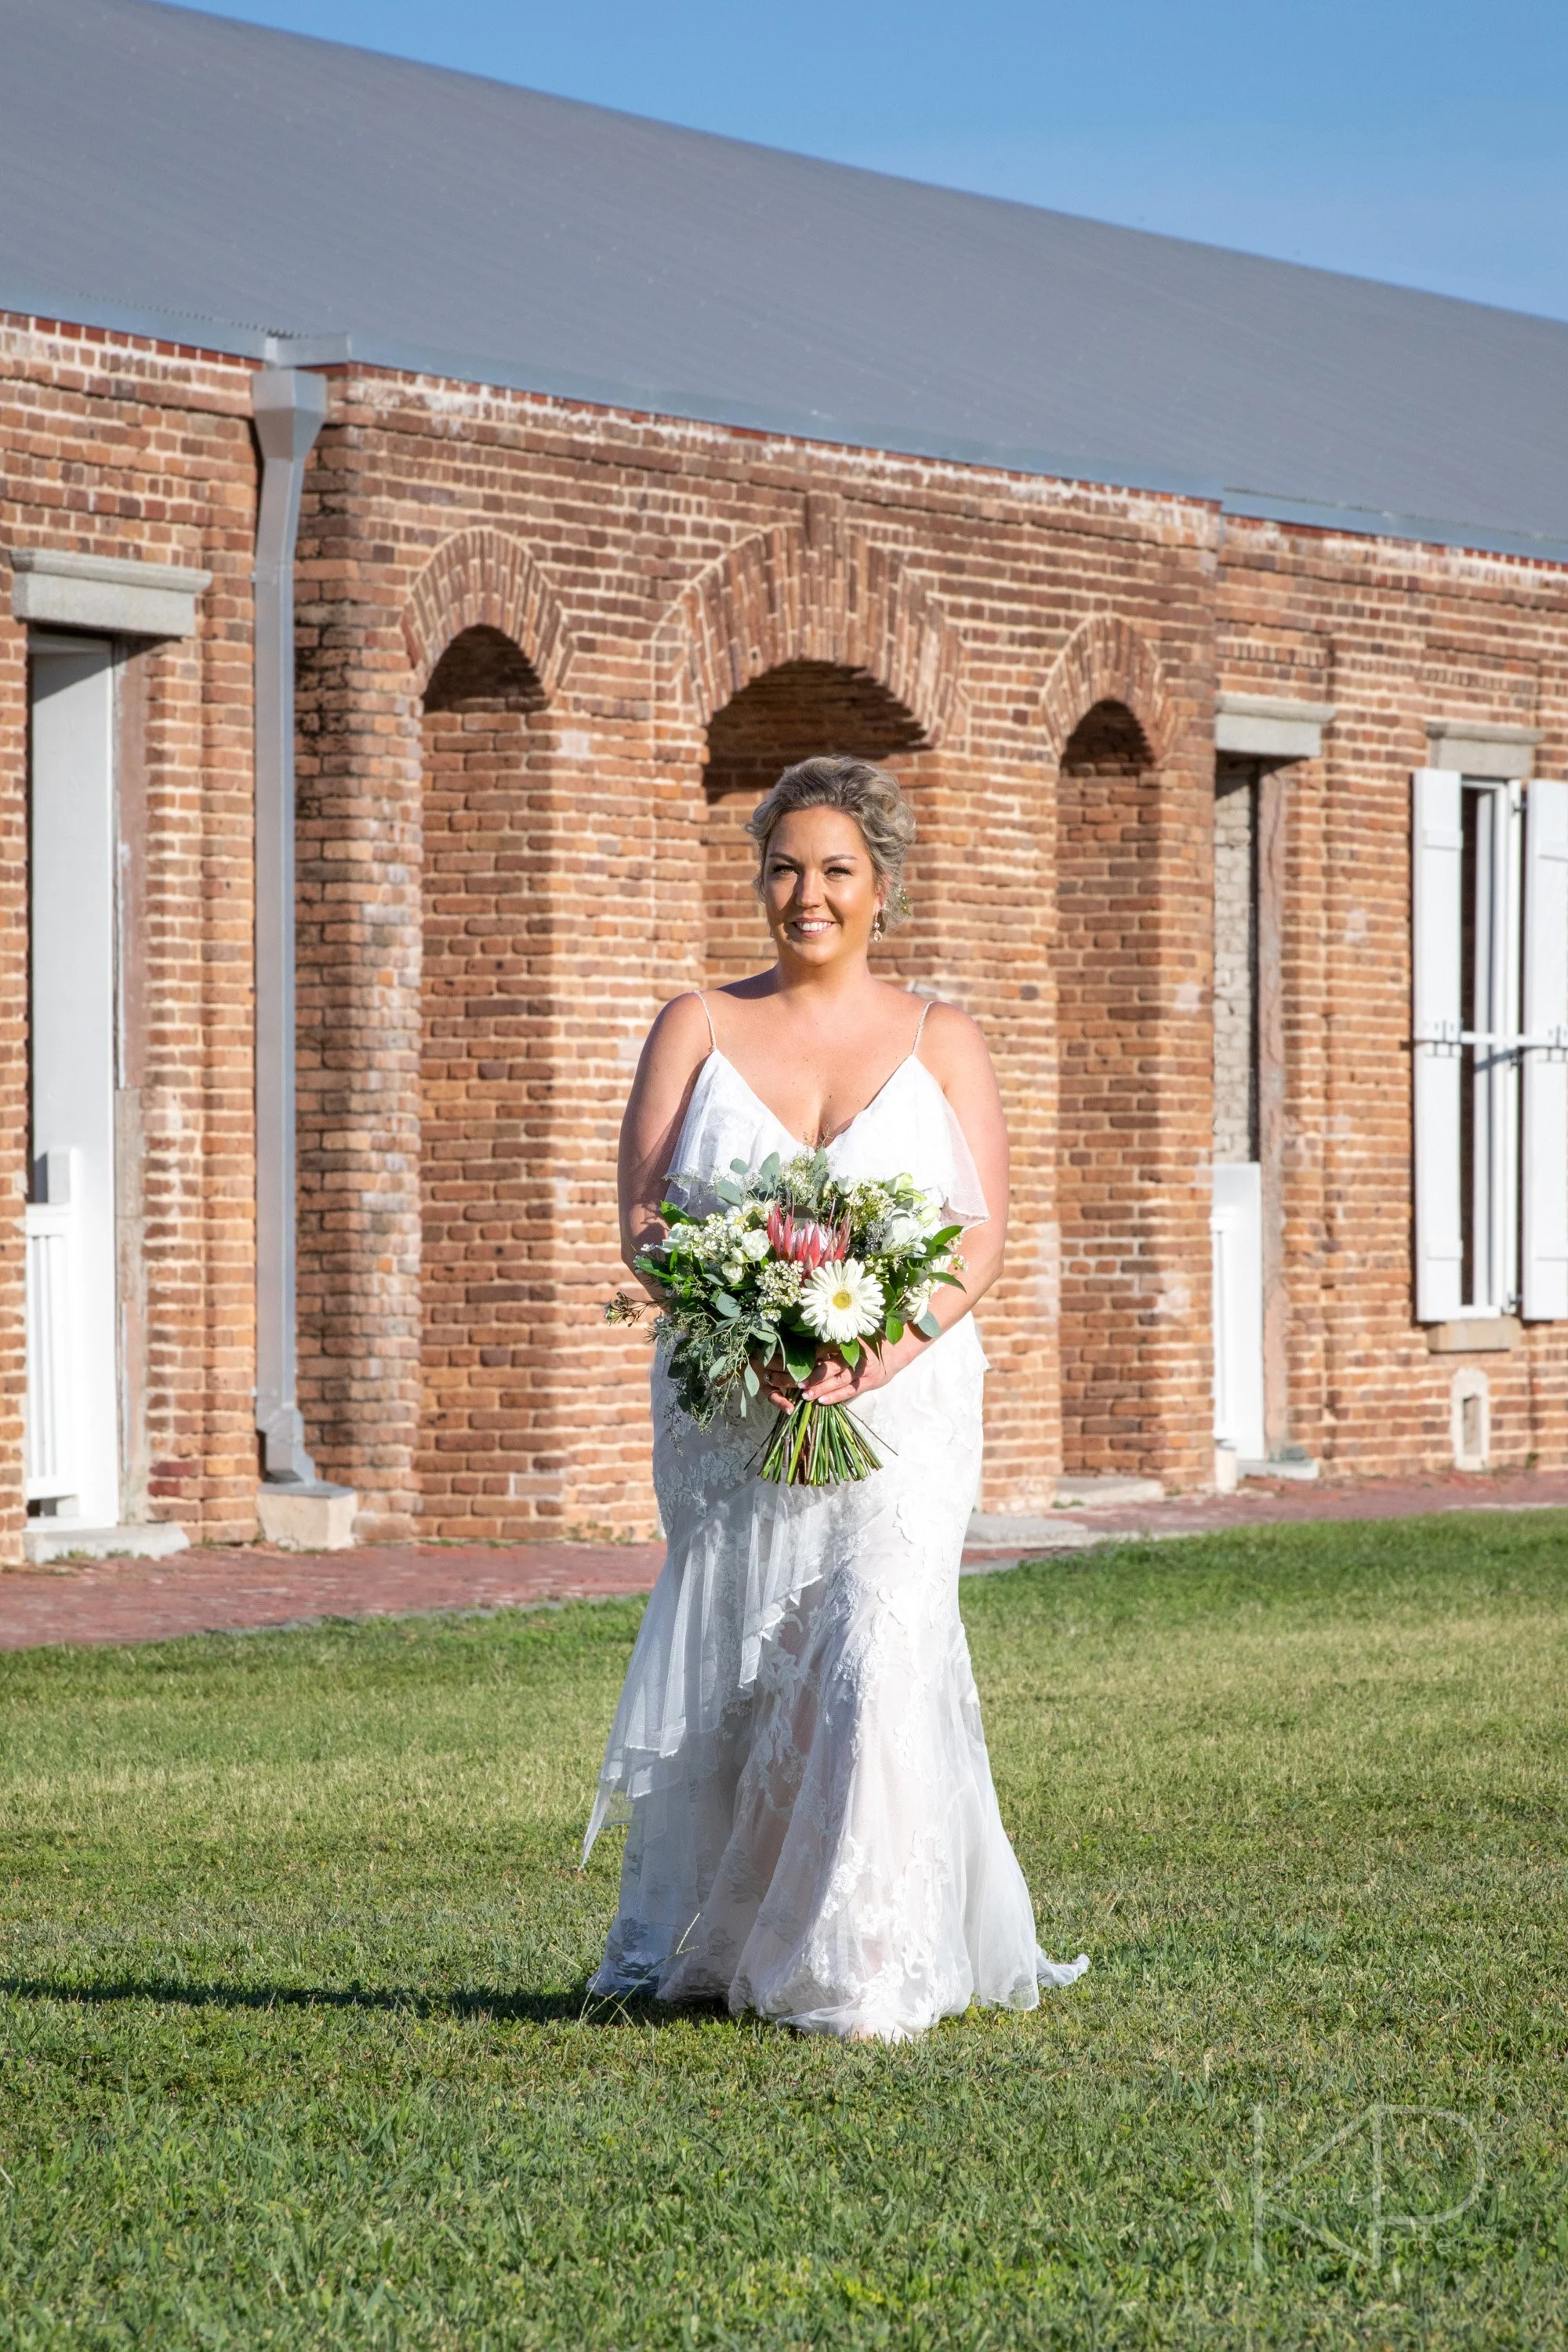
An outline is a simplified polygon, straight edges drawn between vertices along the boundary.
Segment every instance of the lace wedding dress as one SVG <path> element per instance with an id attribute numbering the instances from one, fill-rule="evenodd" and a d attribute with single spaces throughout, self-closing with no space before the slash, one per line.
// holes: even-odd
<path id="1" fill-rule="evenodd" d="M 806 2030 L 901 2041 L 976 2000 L 1024 2010 L 1037 2004 L 1037 1986 L 1070 1983 L 1089 1963 L 1054 1964 L 1037 1947 L 1030 1896 L 998 1814 L 958 1601 L 958 1566 L 981 1464 L 984 1355 L 969 1316 L 856 1408 L 886 1466 L 861 1483 L 823 1489 L 775 1486 L 752 1475 L 773 1411 L 761 1402 L 700 1431 L 675 1401 L 661 1364 L 653 1370 L 654 1469 L 668 1552 L 641 1625 L 611 1732 L 584 1855 L 608 1820 L 629 1822 L 616 1916 L 592 1990 L 678 2000 L 714 1998 Z M 968 1223 L 987 1213 L 973 1161 L 942 1089 L 919 1058 L 915 1050 L 827 1150 L 834 1173 L 848 1181 L 909 1172 Z M 804 1148 L 715 1047 L 700 1072 L 671 1168 L 699 1213 L 713 1206 L 712 1177 Z"/>

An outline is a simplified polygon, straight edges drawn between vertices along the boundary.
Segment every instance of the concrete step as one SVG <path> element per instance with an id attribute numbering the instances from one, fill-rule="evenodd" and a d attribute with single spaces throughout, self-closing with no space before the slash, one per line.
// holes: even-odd
<path id="1" fill-rule="evenodd" d="M 85 1528 L 40 1517 L 28 1522 L 24 1538 L 25 1559 L 35 1566 L 69 1558 L 105 1559 L 121 1557 L 158 1559 L 189 1549 L 188 1537 L 179 1525 L 165 1522 L 96 1528 Z"/>
<path id="2" fill-rule="evenodd" d="M 1091 1532 L 1063 1515 L 1014 1515 L 974 1512 L 971 1516 L 965 1543 L 970 1547 L 1015 1546 L 1028 1549 L 1072 1549 L 1094 1541 Z"/>
<path id="3" fill-rule="evenodd" d="M 1163 1486 L 1158 1479 L 1128 1475 L 1064 1475 L 1056 1481 L 1056 1502 L 1058 1507 L 1123 1507 L 1163 1500 Z"/>

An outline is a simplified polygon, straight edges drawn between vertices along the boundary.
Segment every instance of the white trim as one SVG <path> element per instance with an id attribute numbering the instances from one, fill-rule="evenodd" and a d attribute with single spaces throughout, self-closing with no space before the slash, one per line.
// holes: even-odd
<path id="1" fill-rule="evenodd" d="M 1321 730 L 1335 717 L 1335 706 L 1223 691 L 1216 695 L 1215 740 L 1216 751 L 1237 754 L 1288 760 L 1318 759 L 1321 753 Z"/>
<path id="2" fill-rule="evenodd" d="M 1535 747 L 1543 740 L 1542 730 L 1470 719 L 1429 719 L 1425 723 L 1429 745 L 1429 765 L 1482 780 L 1516 781 L 1530 777 Z"/>
<path id="3" fill-rule="evenodd" d="M 196 632 L 195 600 L 212 583 L 210 571 L 50 549 L 13 549 L 12 614 L 16 620 L 123 635 L 184 639 Z"/>
<path id="4" fill-rule="evenodd" d="M 1530 1320 L 1568 1319 L 1568 782 L 1537 778 L 1527 787 L 1525 838 L 1523 1026 L 1532 1046 L 1523 1056 L 1521 1312 Z"/>

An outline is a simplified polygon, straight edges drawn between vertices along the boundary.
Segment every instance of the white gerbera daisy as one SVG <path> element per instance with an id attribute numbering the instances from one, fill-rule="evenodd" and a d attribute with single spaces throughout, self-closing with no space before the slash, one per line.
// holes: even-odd
<path id="1" fill-rule="evenodd" d="M 881 1284 L 856 1259 L 829 1264 L 817 1267 L 802 1286 L 798 1309 L 804 1321 L 817 1336 L 834 1343 L 860 1339 L 879 1328 L 883 1318 L 884 1302 Z"/>

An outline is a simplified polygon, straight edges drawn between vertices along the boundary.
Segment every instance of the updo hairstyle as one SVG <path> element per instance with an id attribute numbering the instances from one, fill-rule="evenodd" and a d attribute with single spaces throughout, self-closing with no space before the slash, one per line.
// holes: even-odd
<path id="1" fill-rule="evenodd" d="M 906 859 L 917 835 L 915 816 L 893 775 L 868 761 L 850 756 L 814 756 L 786 769 L 747 821 L 746 830 L 758 845 L 758 869 L 753 887 L 761 898 L 769 845 L 780 820 L 794 812 L 818 807 L 840 809 L 855 819 L 884 894 L 881 920 L 884 931 L 893 930 L 911 910 L 902 880 Z"/>

